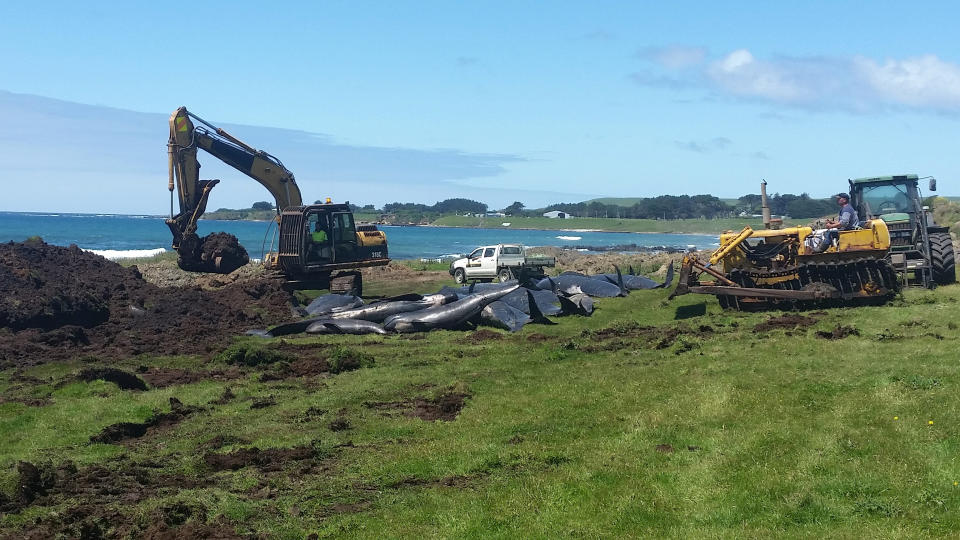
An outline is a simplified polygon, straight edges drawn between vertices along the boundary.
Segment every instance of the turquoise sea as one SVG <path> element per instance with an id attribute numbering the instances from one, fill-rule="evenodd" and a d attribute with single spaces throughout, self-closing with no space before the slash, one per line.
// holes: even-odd
<path id="1" fill-rule="evenodd" d="M 507 227 L 493 228 L 453 228 L 382 226 L 388 237 L 390 257 L 396 259 L 407 259 L 452 257 L 467 253 L 477 246 L 500 243 L 519 243 L 529 246 L 550 246 L 565 247 L 638 245 L 653 248 L 685 249 L 689 247 L 712 249 L 717 241 L 715 236 L 678 234 L 589 232 L 549 230 L 518 230 Z M 73 244 L 85 249 L 123 253 L 143 250 L 170 249 L 171 235 L 162 217 L 154 216 L 0 212 L 0 241 L 22 241 L 37 234 L 50 244 L 67 246 Z M 265 249 L 269 249 L 276 227 L 267 222 L 201 220 L 199 227 L 200 235 L 221 231 L 235 234 L 253 258 L 261 257 Z"/>

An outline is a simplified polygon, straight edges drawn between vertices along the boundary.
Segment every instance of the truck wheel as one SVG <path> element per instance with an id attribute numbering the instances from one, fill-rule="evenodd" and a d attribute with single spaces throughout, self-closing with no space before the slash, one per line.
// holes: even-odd
<path id="1" fill-rule="evenodd" d="M 955 256 L 951 236 L 947 233 L 934 233 L 929 235 L 932 268 L 934 281 L 940 285 L 952 284 L 957 281 L 956 275 Z"/>
<path id="2" fill-rule="evenodd" d="M 498 271 L 497 280 L 501 283 L 508 281 L 512 278 L 512 271 L 508 268 L 502 268 Z"/>
<path id="3" fill-rule="evenodd" d="M 454 272 L 454 279 L 457 284 L 464 284 L 466 281 L 465 271 L 461 268 L 457 268 Z"/>

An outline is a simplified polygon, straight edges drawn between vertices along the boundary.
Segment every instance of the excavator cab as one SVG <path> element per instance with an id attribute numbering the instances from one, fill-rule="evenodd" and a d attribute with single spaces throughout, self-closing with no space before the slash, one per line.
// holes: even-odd
<path id="1" fill-rule="evenodd" d="M 338 290 L 359 290 L 360 273 L 354 270 L 359 268 L 385 265 L 389 262 L 385 235 L 374 226 L 361 226 L 364 230 L 359 231 L 349 206 L 345 204 L 322 204 L 286 208 L 280 215 L 279 244 L 277 263 L 290 282 L 301 288 L 310 288 Z"/>
<path id="2" fill-rule="evenodd" d="M 316 205 L 305 207 L 306 220 L 303 251 L 305 255 L 304 264 L 307 269 L 342 262 L 353 261 L 357 260 L 357 235 L 353 215 L 349 210 L 333 210 L 327 207 L 333 205 Z"/>

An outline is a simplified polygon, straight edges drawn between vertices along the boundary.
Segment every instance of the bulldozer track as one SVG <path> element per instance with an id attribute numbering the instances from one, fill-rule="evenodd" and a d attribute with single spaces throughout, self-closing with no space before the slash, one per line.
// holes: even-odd
<path id="1" fill-rule="evenodd" d="M 746 311 L 773 309 L 810 309 L 841 306 L 882 304 L 892 298 L 900 289 L 900 283 L 893 267 L 884 259 L 859 259 L 851 261 L 839 262 L 805 263 L 775 270 L 735 269 L 727 274 L 727 278 L 742 287 L 787 290 L 806 290 L 819 287 L 829 287 L 839 292 L 839 298 L 828 298 L 813 300 L 781 299 L 754 297 L 739 297 L 731 295 L 716 295 L 722 307 Z"/>

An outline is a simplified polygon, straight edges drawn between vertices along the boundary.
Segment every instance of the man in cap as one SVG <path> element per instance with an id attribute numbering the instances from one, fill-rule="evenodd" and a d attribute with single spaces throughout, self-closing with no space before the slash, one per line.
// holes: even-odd
<path id="1" fill-rule="evenodd" d="M 846 193 L 838 193 L 836 197 L 838 205 L 841 207 L 838 216 L 836 220 L 827 220 L 824 225 L 825 228 L 816 230 L 805 240 L 807 245 L 814 253 L 821 253 L 827 250 L 834 242 L 839 240 L 839 230 L 851 230 L 859 228 L 860 224 L 856 210 L 849 204 L 850 196 Z"/>
<path id="2" fill-rule="evenodd" d="M 838 193 L 836 197 L 838 205 L 841 207 L 838 216 L 837 220 L 828 220 L 825 224 L 826 228 L 830 229 L 851 230 L 859 228 L 860 222 L 856 210 L 849 204 L 850 198 L 849 194 L 845 193 Z"/>

